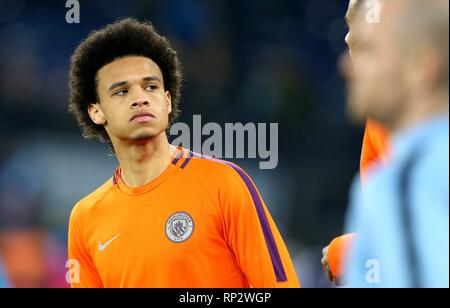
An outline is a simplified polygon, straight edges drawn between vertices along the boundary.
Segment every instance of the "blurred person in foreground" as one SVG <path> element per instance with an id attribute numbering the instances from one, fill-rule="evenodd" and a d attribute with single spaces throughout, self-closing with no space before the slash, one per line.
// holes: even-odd
<path id="1" fill-rule="evenodd" d="M 349 99 L 349 109 L 354 120 L 360 122 L 369 117 L 378 121 L 387 127 L 392 137 L 389 167 L 375 169 L 362 191 L 358 178 L 355 182 L 352 194 L 348 225 L 348 230 L 358 232 L 346 269 L 348 281 L 352 287 L 449 287 L 449 149 L 448 94 L 449 78 L 448 69 L 449 47 L 448 0 L 398 0 L 384 2 L 380 24 L 369 24 L 361 17 L 355 35 L 360 39 L 351 62 L 348 58 L 343 58 L 344 72 L 348 80 Z"/>
<path id="2" fill-rule="evenodd" d="M 77 203 L 71 214 L 69 228 L 69 257 L 80 271 L 72 276 L 72 287 L 271 287 L 300 287 L 287 249 L 280 234 L 251 178 L 236 165 L 199 155 L 181 147 L 175 148 L 169 144 L 166 132 L 177 116 L 181 85 L 181 71 L 177 53 L 172 49 L 167 39 L 159 35 L 151 24 L 129 19 L 124 19 L 92 33 L 80 44 L 72 57 L 70 79 L 70 110 L 83 128 L 85 136 L 106 141 L 115 153 L 120 164 L 112 178 L 94 192 Z"/>
<path id="3" fill-rule="evenodd" d="M 361 182 L 361 186 L 365 184 L 370 176 L 372 170 L 377 167 L 386 165 L 388 160 L 388 151 L 389 135 L 385 127 L 380 123 L 372 119 L 368 119 L 366 123 L 361 154 L 360 166 Z M 328 279 L 338 285 L 343 284 L 343 267 L 346 262 L 349 250 L 353 242 L 355 234 L 351 233 L 336 237 L 328 246 L 323 249 L 323 254 L 322 263 Z M 350 0 L 345 20 L 349 30 L 344 40 L 348 46 L 350 56 L 358 52 L 358 46 L 360 37 L 352 35 L 358 25 L 357 18 L 362 18 L 366 15 L 371 14 L 377 14 L 380 8 L 381 0 L 377 3 L 372 1 L 364 0 Z"/>

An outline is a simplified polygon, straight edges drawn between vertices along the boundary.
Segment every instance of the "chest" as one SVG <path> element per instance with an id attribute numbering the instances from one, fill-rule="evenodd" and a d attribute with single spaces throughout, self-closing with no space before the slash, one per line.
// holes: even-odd
<path id="1" fill-rule="evenodd" d="M 151 193 L 135 196 L 117 194 L 110 201 L 107 197 L 93 214 L 90 223 L 92 227 L 90 240 L 88 244 L 93 261 L 100 275 L 104 281 L 119 281 L 124 274 L 128 277 L 139 277 L 144 273 L 152 273 L 156 276 L 163 277 L 174 269 L 189 268 L 205 259 L 214 259 L 216 255 L 222 255 L 227 253 L 228 247 L 223 235 L 222 222 L 217 201 L 199 187 L 195 187 L 182 192 Z"/>

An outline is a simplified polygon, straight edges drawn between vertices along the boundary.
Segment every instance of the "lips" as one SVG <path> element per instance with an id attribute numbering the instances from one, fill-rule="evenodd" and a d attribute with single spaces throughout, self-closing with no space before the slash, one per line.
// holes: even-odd
<path id="1" fill-rule="evenodd" d="M 134 115 L 133 115 L 130 120 L 131 123 L 131 121 L 144 122 L 150 120 L 156 117 L 151 113 L 139 113 Z"/>

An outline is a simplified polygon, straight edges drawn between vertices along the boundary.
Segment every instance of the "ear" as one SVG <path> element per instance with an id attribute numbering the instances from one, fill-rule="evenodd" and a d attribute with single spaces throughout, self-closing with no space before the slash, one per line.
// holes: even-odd
<path id="1" fill-rule="evenodd" d="M 412 51 L 410 56 L 406 60 L 404 67 L 404 73 L 406 85 L 411 90 L 410 95 L 416 96 L 420 96 L 424 95 L 424 92 L 429 91 L 433 86 L 433 78 L 435 65 L 434 61 L 429 58 L 422 50 L 415 50 L 417 51 Z"/>
<path id="2" fill-rule="evenodd" d="M 171 114 L 172 110 L 172 100 L 171 95 L 169 91 L 166 91 L 166 99 L 168 106 L 168 114 Z"/>
<path id="3" fill-rule="evenodd" d="M 435 50 L 429 50 L 423 58 L 423 63 L 422 67 L 428 68 L 422 73 L 422 79 L 420 80 L 423 86 L 427 87 L 427 91 L 435 91 L 440 87 L 441 83 L 441 77 L 443 72 L 443 68 L 445 64 L 443 57 L 440 53 Z"/>
<path id="4" fill-rule="evenodd" d="M 100 125 L 104 125 L 106 124 L 106 120 L 100 105 L 99 103 L 94 103 L 96 104 L 90 104 L 88 107 L 88 112 L 91 119 L 95 124 Z"/>

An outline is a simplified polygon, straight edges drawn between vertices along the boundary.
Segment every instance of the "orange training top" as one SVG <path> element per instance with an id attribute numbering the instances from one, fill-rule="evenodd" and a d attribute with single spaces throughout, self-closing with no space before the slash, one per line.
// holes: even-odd
<path id="1" fill-rule="evenodd" d="M 80 275 L 72 274 L 72 287 L 163 287 L 190 288 L 223 287 L 230 288 L 253 287 L 260 288 L 299 287 L 299 283 L 287 249 L 254 183 L 244 171 L 234 164 L 198 155 L 180 147 L 174 155 L 172 162 L 160 176 L 146 185 L 138 188 L 127 187 L 121 177 L 121 169 L 118 168 L 113 178 L 78 203 L 72 211 L 69 228 L 69 258 L 78 262 Z"/>

